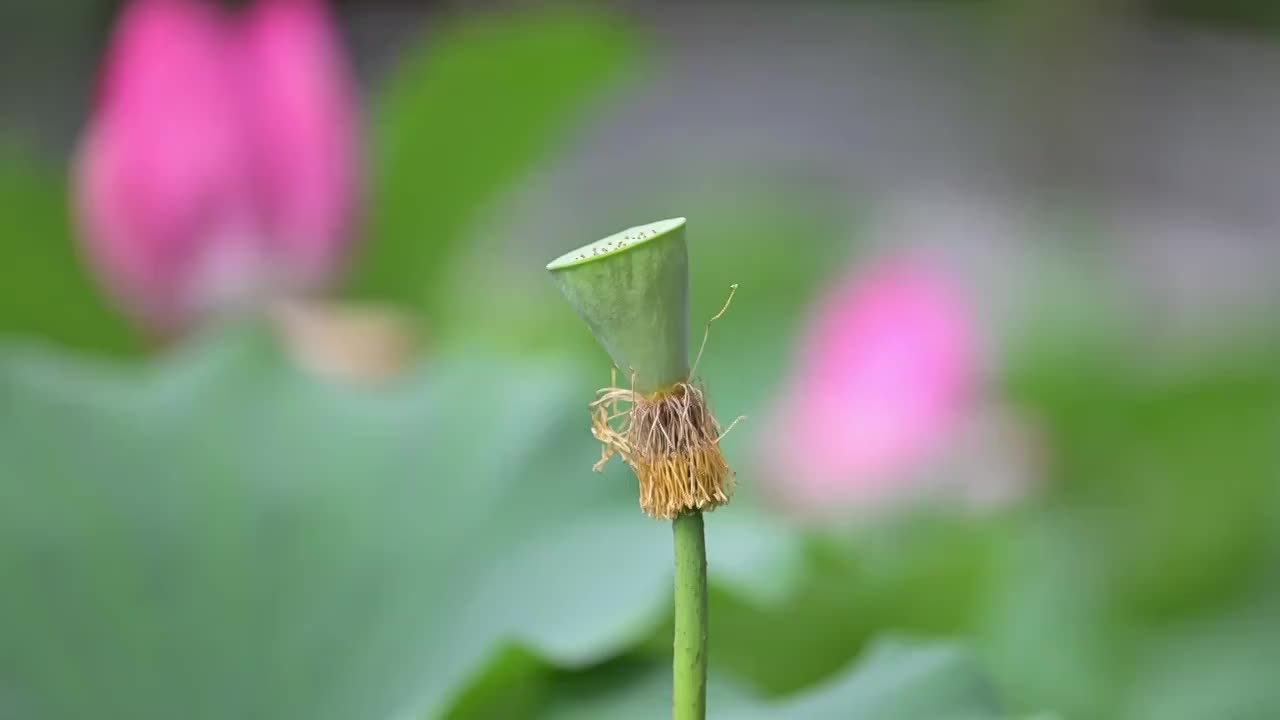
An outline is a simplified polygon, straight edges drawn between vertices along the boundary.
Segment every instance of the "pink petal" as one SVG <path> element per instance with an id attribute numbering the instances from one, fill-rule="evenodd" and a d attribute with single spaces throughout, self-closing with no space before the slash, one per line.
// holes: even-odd
<path id="1" fill-rule="evenodd" d="M 931 457 L 964 415 L 975 382 L 974 319 L 966 299 L 944 274 L 918 261 L 899 258 L 844 278 L 819 304 L 802 344 L 797 369 L 790 382 L 772 435 L 777 440 L 770 463 L 784 498 L 800 506 L 822 507 L 832 501 L 867 502 L 908 489 L 911 471 Z"/>
<path id="2" fill-rule="evenodd" d="M 76 160 L 77 202 L 85 247 L 106 283 L 142 322 L 161 329 L 181 323 L 195 310 L 190 285 L 208 238 L 240 235 L 248 213 L 247 183 L 249 160 L 236 110 L 234 76 L 226 60 L 230 41 L 226 20 L 213 4 L 183 0 L 137 0 L 125 7 L 110 45 L 97 104 Z"/>
<path id="3" fill-rule="evenodd" d="M 296 282 L 309 286 L 325 282 L 338 266 L 351 235 L 358 202 L 358 116 L 353 80 L 329 12 L 320 0 L 258 0 L 244 18 L 241 41 L 244 51 L 243 76 L 254 154 L 254 186 L 257 208 L 281 268 Z"/>

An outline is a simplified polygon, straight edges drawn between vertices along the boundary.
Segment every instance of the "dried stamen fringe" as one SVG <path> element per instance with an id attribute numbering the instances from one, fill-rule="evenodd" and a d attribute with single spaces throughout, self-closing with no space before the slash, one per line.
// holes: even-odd
<path id="1" fill-rule="evenodd" d="M 695 384 L 682 382 L 648 396 L 627 388 L 610 387 L 600 390 L 596 401 L 591 404 L 593 434 L 602 444 L 602 458 L 593 468 L 599 473 L 613 454 L 618 454 L 632 467 L 639 481 L 641 507 L 650 516 L 659 519 L 673 519 L 687 510 L 709 511 L 728 502 L 733 490 L 733 472 L 728 465 L 719 446 L 724 434 L 706 403 L 703 390 Z"/>

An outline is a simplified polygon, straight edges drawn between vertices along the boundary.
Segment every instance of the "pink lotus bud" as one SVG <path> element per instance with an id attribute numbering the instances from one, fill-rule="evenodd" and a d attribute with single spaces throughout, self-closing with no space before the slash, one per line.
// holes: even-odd
<path id="1" fill-rule="evenodd" d="M 126 8 L 114 36 L 102 78 L 97 105 L 78 158 L 79 212 L 87 248 L 112 291 L 150 327 L 169 328 L 196 311 L 191 285 L 209 245 L 247 234 L 250 221 L 247 149 L 240 135 L 236 90 L 226 59 L 230 40 L 229 28 L 213 6 L 179 0 L 138 0 Z"/>
<path id="2" fill-rule="evenodd" d="M 328 13 L 320 0 L 261 0 L 249 10 L 244 29 L 246 56 L 244 85 L 248 98 L 249 136 L 254 144 L 255 189 L 265 233 L 289 262 L 287 267 L 295 281 L 314 286 L 332 275 L 341 259 L 352 229 L 358 198 L 358 121 L 352 79 Z"/>
<path id="3" fill-rule="evenodd" d="M 844 279 L 821 302 L 802 342 L 797 369 L 786 390 L 771 436 L 776 439 L 767 464 L 776 480 L 778 495 L 797 508 L 818 510 L 842 503 L 873 504 L 910 488 L 911 474 L 933 455 L 956 428 L 966 412 L 976 377 L 974 319 L 962 293 L 941 273 L 915 260 L 894 260 Z"/>
<path id="4" fill-rule="evenodd" d="M 124 8 L 106 59 L 100 93 L 77 159 L 78 205 L 84 245 L 105 283 L 142 324 L 153 331 L 176 331 L 209 313 L 254 303 L 280 292 L 315 288 L 331 278 L 348 235 L 355 203 L 356 123 L 348 78 L 322 5 L 304 0 L 262 0 L 243 16 L 233 16 L 205 0 L 136 0 Z"/>

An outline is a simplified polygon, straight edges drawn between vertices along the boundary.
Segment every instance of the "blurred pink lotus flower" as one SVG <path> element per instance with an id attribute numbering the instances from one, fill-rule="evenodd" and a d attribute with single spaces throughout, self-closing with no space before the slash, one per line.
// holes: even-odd
<path id="1" fill-rule="evenodd" d="M 912 475 L 927 465 L 959 429 L 970 409 L 977 381 L 976 320 L 964 294 L 946 274 L 918 259 L 896 258 L 844 277 L 820 302 L 800 346 L 798 365 L 786 388 L 769 434 L 774 440 L 767 461 L 777 497 L 797 511 L 823 513 L 846 506 L 873 507 L 916 490 Z"/>
<path id="2" fill-rule="evenodd" d="M 328 12 L 320 0 L 259 0 L 242 13 L 232 14 L 205 0 L 133 0 L 120 17 L 105 63 L 98 96 L 76 160 L 77 206 L 84 248 L 104 282 L 142 326 L 159 334 L 180 330 L 210 314 L 258 304 L 277 294 L 313 291 L 333 281 L 352 236 L 358 203 L 358 120 L 352 79 Z"/>

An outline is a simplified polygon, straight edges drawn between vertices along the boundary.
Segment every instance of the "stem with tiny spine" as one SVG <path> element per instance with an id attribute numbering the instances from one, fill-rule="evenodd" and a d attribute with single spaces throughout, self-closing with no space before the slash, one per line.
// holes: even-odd
<path id="1" fill-rule="evenodd" d="M 704 720 L 706 713 L 707 648 L 708 626 L 707 571 L 703 515 L 695 509 L 681 515 L 672 522 L 675 561 L 673 688 L 673 720 Z"/>

